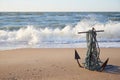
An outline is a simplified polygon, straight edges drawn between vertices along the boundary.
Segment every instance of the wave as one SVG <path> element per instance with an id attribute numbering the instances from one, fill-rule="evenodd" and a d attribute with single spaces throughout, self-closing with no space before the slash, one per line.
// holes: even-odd
<path id="1" fill-rule="evenodd" d="M 77 23 L 77 25 L 73 26 L 68 25 L 63 28 L 62 29 L 58 27 L 59 28 L 53 28 L 55 29 L 46 27 L 44 28 L 36 27 L 32 25 L 28 25 L 28 26 L 15 29 L 13 29 L 14 27 L 11 28 L 14 30 L 2 29 L 0 29 L 0 43 L 3 44 L 1 43 L 6 43 L 16 45 L 16 44 L 21 45 L 19 44 L 28 45 L 41 45 L 45 43 L 46 44 L 72 44 L 76 43 L 78 44 L 82 42 L 85 42 L 86 35 L 84 34 L 78 34 L 78 32 L 87 31 L 91 29 L 93 27 L 97 30 L 104 30 L 104 32 L 98 33 L 97 38 L 98 36 L 99 41 L 104 42 L 120 42 L 120 23 L 117 23 L 109 22 L 105 24 L 100 23 L 96 22 L 94 22 L 94 23 L 85 19 Z"/>
<path id="2" fill-rule="evenodd" d="M 75 27 L 75 31 L 76 29 L 78 33 L 79 30 L 80 32 L 84 31 L 88 31 L 88 30 L 92 29 L 93 26 L 96 30 L 103 30 L 105 31 L 101 33 L 97 33 L 100 34 L 98 36 L 99 38 L 108 39 L 120 39 L 120 33 L 119 35 L 120 26 L 119 28 L 120 24 L 119 22 L 114 22 L 110 21 L 106 23 L 105 24 L 91 21 L 84 20 L 86 21 L 82 20 L 84 21 L 80 21 Z"/>

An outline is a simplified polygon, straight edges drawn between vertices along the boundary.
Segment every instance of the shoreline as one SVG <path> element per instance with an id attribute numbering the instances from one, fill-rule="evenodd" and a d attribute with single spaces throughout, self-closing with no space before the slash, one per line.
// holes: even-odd
<path id="1" fill-rule="evenodd" d="M 34 48 L 30 47 L 25 47 L 27 48 L 18 48 L 6 49 L 0 49 L 0 51 L 6 51 L 10 50 L 8 51 L 15 50 L 28 49 L 86 49 L 87 51 L 87 47 L 78 47 L 80 48 L 76 47 L 75 48 L 73 47 L 74 48 L 70 47 L 71 48 L 63 47 L 59 48 L 58 46 L 58 48 L 54 48 L 50 47 L 51 48 L 47 47 L 49 48 L 45 47 L 46 48 L 42 47 L 44 48 L 39 47 L 41 48 L 36 48 L 32 47 Z M 100 51 L 102 49 L 120 49 L 120 47 L 100 47 Z"/>

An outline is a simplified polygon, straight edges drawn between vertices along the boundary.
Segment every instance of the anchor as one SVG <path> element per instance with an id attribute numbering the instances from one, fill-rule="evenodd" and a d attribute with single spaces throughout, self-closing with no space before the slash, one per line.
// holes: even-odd
<path id="1" fill-rule="evenodd" d="M 108 62 L 109 58 L 106 58 L 108 59 L 104 62 L 101 61 L 99 57 L 100 53 L 100 50 L 97 39 L 96 40 L 97 32 L 104 32 L 104 30 L 98 30 L 96 31 L 93 27 L 92 30 L 87 31 L 83 32 L 78 32 L 78 34 L 85 33 L 86 33 L 87 47 L 87 51 L 85 61 L 83 64 L 84 68 L 89 70 L 96 71 L 101 71 L 99 72 L 103 71 L 106 66 Z M 75 55 L 77 51 L 75 49 Z"/>

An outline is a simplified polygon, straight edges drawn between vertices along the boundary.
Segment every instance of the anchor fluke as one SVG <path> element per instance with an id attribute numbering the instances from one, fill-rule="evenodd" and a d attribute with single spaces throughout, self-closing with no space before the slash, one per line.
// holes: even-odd
<path id="1" fill-rule="evenodd" d="M 77 51 L 75 49 L 75 59 L 80 59 L 80 57 Z"/>
<path id="2" fill-rule="evenodd" d="M 81 59 L 77 51 L 75 49 L 75 58 L 77 61 L 79 67 L 83 68 L 80 63 L 78 59 Z"/>
<path id="3" fill-rule="evenodd" d="M 106 66 L 109 60 L 109 58 L 107 58 L 107 59 L 102 65 L 100 69 L 100 72 L 102 72 Z"/>

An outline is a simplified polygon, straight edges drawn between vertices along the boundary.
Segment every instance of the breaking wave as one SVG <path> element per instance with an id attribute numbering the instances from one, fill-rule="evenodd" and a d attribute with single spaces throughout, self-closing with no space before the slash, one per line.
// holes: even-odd
<path id="1" fill-rule="evenodd" d="M 90 22 L 92 21 L 83 20 L 79 22 L 78 21 L 77 25 L 73 26 L 68 25 L 61 29 L 58 27 L 59 28 L 54 28 L 54 29 L 46 27 L 44 28 L 36 27 L 33 25 L 29 25 L 25 27 L 21 27 L 17 28 L 17 29 L 13 27 L 11 29 L 3 28 L 5 29 L 0 29 L 0 44 L 3 45 L 11 45 L 15 46 L 18 45 L 18 46 L 22 45 L 22 47 L 24 46 L 28 47 L 29 46 L 36 46 L 40 47 L 45 46 L 42 44 L 46 44 L 50 46 L 48 47 L 52 47 L 49 45 L 53 44 L 57 44 L 55 45 L 61 44 L 59 45 L 64 44 L 71 44 L 69 45 L 75 44 L 79 45 L 80 43 L 84 43 L 85 41 L 85 36 L 87 35 L 83 34 L 78 34 L 78 32 L 87 31 L 93 27 L 97 30 L 104 30 L 104 32 L 98 33 L 97 38 L 98 36 L 98 41 L 105 42 L 120 42 L 120 23 L 116 23 L 110 22 L 104 24 L 100 23 L 96 23 L 93 25 L 94 24 Z M 74 47 L 76 46 L 71 46 Z M 60 45 L 59 47 L 61 47 Z"/>

